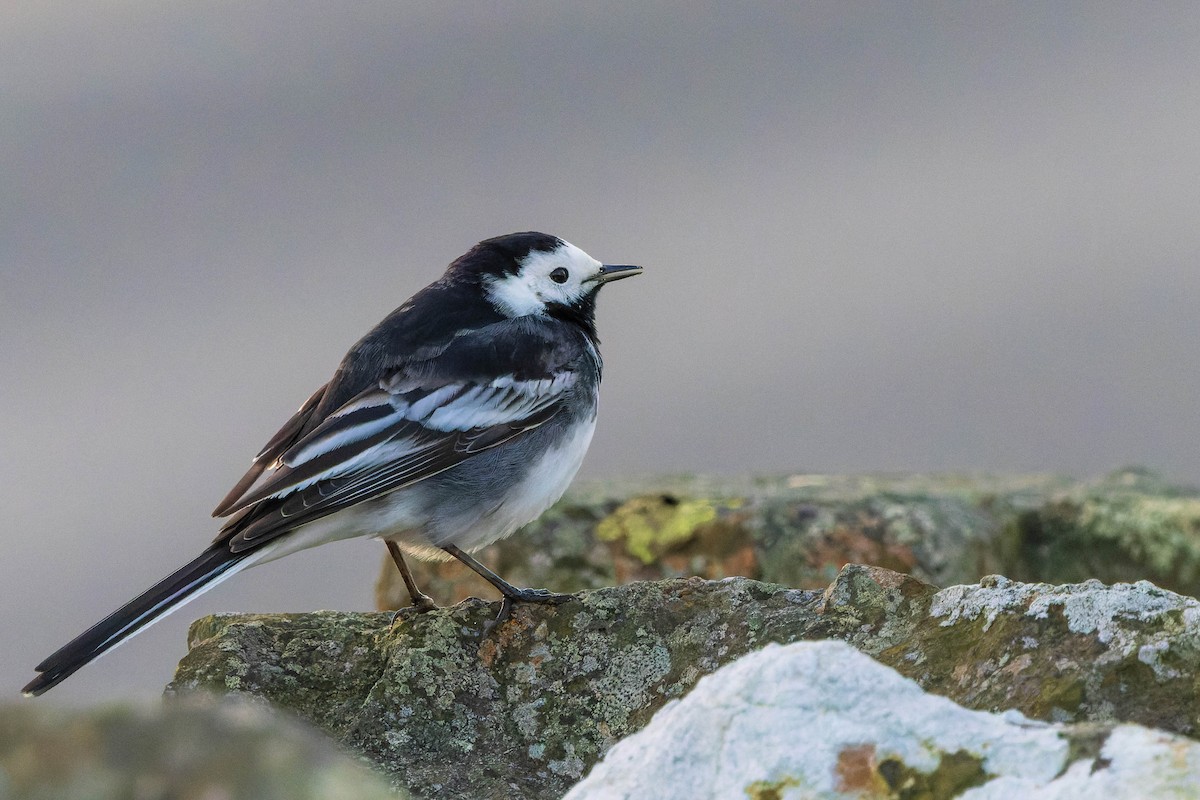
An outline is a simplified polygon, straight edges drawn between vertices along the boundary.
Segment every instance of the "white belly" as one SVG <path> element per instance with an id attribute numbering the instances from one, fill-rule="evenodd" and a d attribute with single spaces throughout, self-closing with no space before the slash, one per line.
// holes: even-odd
<path id="1" fill-rule="evenodd" d="M 591 441 L 595 427 L 595 415 L 580 425 L 556 447 L 549 450 L 529 469 L 522 481 L 514 486 L 496 508 L 483 515 L 472 525 L 464 525 L 452 535 L 436 544 L 453 544 L 467 551 L 474 551 L 507 536 L 536 519 L 562 496 L 578 472 Z"/>

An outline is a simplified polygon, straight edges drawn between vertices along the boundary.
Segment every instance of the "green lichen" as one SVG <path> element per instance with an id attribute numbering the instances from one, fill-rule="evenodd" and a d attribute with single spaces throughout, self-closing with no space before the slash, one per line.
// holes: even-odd
<path id="1" fill-rule="evenodd" d="M 1192 594 L 1200 593 L 1200 498 L 1160 489 L 1161 494 L 1147 494 L 1140 484 L 1138 490 L 1106 483 L 1098 487 L 1086 487 L 1048 499 L 1038 507 L 1025 509 L 1007 521 L 991 552 L 999 571 L 1022 580 L 1064 583 L 1096 578 L 1106 582 L 1129 582 L 1146 579 L 1171 590 Z"/>
<path id="2" fill-rule="evenodd" d="M 693 538 L 701 526 L 717 519 L 719 504 L 710 500 L 682 498 L 668 493 L 633 498 L 619 507 L 597 525 L 596 534 L 599 540 L 607 542 L 621 542 L 628 553 L 646 564 L 652 563 L 672 548 Z"/>
<path id="3" fill-rule="evenodd" d="M 1200 564 L 1200 499 L 1146 496 L 1140 496 L 1127 500 L 1108 501 L 1090 500 L 1082 506 L 1079 522 L 1097 538 L 1116 542 L 1129 554 L 1159 574 L 1176 574 L 1180 580 L 1193 582 Z"/>
<path id="4" fill-rule="evenodd" d="M 761 780 L 752 783 L 745 787 L 745 793 L 750 800 L 782 800 L 785 789 L 798 787 L 802 785 L 800 780 L 790 776 L 771 781 Z"/>
<path id="5" fill-rule="evenodd" d="M 884 759 L 878 766 L 878 772 L 888 786 L 888 800 L 951 800 L 958 797 L 966 790 L 984 784 L 993 777 L 984 770 L 982 758 L 966 750 L 942 755 L 936 768 L 928 773 L 917 770 L 897 758 Z"/>

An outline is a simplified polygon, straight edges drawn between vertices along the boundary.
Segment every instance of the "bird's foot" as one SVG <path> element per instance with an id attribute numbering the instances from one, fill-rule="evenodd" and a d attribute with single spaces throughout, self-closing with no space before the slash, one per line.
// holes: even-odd
<path id="1" fill-rule="evenodd" d="M 389 626 L 389 630 L 394 629 L 399 621 L 410 613 L 415 614 L 423 614 L 439 608 L 429 595 L 419 594 L 412 597 L 412 603 L 410 606 L 401 608 L 393 612 Z"/>
<path id="2" fill-rule="evenodd" d="M 413 603 L 408 607 L 418 613 L 426 613 L 437 609 L 438 605 L 434 602 L 432 598 L 424 594 L 417 594 L 411 598 Z"/>
<path id="3" fill-rule="evenodd" d="M 562 604 L 575 598 L 571 594 L 557 594 L 545 589 L 534 589 L 530 588 L 520 589 L 514 589 L 511 594 L 506 592 L 502 600 L 500 611 L 494 619 L 485 624 L 483 632 L 485 637 L 496 627 L 506 621 L 510 616 L 515 602 L 526 602 L 553 605 Z"/>
<path id="4" fill-rule="evenodd" d="M 574 595 L 554 593 L 546 589 L 525 588 L 516 590 L 512 595 L 506 595 L 506 599 L 515 602 L 526 602 L 556 605 L 564 603 L 574 599 Z"/>

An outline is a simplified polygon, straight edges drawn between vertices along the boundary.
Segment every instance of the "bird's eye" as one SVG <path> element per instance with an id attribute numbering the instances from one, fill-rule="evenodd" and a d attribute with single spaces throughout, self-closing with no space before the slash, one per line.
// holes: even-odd
<path id="1" fill-rule="evenodd" d="M 565 283 L 568 279 L 569 275 L 567 269 L 560 267 L 552 271 L 549 276 L 554 282 L 561 284 Z"/>

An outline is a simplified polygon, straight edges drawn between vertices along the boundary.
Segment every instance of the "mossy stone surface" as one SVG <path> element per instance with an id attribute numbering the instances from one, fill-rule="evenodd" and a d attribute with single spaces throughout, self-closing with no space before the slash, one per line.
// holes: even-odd
<path id="1" fill-rule="evenodd" d="M 191 628 L 192 651 L 180 664 L 173 686 L 177 690 L 204 689 L 257 696 L 296 711 L 376 762 L 416 795 L 444 797 L 559 797 L 617 740 L 640 728 L 665 701 L 683 695 L 702 675 L 768 642 L 799 640 L 810 627 L 819 595 L 737 578 L 719 582 L 692 579 L 639 584 L 585 593 L 579 600 L 554 607 L 519 604 L 510 620 L 484 635 L 483 630 L 499 605 L 473 600 L 423 615 L 405 615 L 391 628 L 389 614 L 227 615 L 202 619 Z"/>
<path id="2" fill-rule="evenodd" d="M 1106 582 L 1149 580 L 1172 591 L 1200 595 L 1200 490 L 1175 486 L 1145 470 L 1127 469 L 1089 482 L 1048 475 L 781 475 L 735 478 L 687 476 L 582 483 L 534 524 L 483 551 L 479 557 L 516 585 L 575 591 L 641 580 L 694 576 L 716 579 L 737 575 L 801 588 L 823 588 L 846 563 L 866 563 L 902 572 L 939 586 L 973 582 L 993 572 L 1032 582 L 1067 583 L 1096 578 Z M 492 588 L 456 562 L 413 563 L 419 584 L 441 604 L 472 596 L 494 597 Z M 382 609 L 398 608 L 408 601 L 391 561 L 385 556 L 377 585 L 377 606 Z"/>
<path id="3" fill-rule="evenodd" d="M 1019 583 L 998 577 L 940 590 L 911 576 L 874 567 L 846 566 L 822 593 L 737 578 L 713 581 L 694 578 L 639 583 L 586 592 L 562 606 L 518 605 L 511 620 L 483 633 L 499 604 L 473 600 L 423 615 L 404 613 L 393 628 L 388 614 L 224 615 L 197 621 L 173 686 L 180 691 L 202 689 L 260 697 L 298 712 L 381 767 L 417 797 L 558 797 L 617 741 L 642 727 L 663 704 L 686 693 L 700 677 L 763 645 L 815 639 L 843 639 L 931 691 L 974 709 L 997 711 L 1011 708 L 1046 721 L 1130 721 L 1191 735 L 1200 723 L 1200 603 L 1144 583 L 1106 587 L 1096 582 L 1065 586 Z"/>

